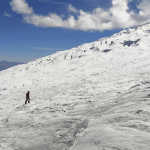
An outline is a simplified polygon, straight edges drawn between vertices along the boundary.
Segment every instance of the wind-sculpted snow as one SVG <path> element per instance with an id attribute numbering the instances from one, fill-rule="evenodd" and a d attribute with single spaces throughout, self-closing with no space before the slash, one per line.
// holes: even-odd
<path id="1" fill-rule="evenodd" d="M 149 23 L 134 29 L 125 30 L 110 37 L 104 38 L 94 42 L 85 44 L 72 49 L 56 53 L 52 55 L 38 59 L 27 64 L 16 66 L 0 72 L 0 150 L 76 150 L 135 150 L 147 150 L 150 146 L 150 127 L 149 118 L 150 112 L 149 108 L 150 92 L 150 46 L 149 41 L 150 33 L 146 31 L 150 30 Z M 24 106 L 25 98 L 25 93 L 29 90 L 31 94 L 30 96 L 31 102 Z M 132 41 L 129 46 L 125 41 Z"/>

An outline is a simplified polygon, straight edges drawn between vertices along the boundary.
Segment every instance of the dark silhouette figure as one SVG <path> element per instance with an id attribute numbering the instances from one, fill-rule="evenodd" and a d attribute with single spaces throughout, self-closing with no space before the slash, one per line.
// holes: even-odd
<path id="1" fill-rule="evenodd" d="M 29 90 L 26 94 L 26 98 L 25 105 L 28 101 L 29 104 L 30 102 L 29 94 L 30 92 Z"/>

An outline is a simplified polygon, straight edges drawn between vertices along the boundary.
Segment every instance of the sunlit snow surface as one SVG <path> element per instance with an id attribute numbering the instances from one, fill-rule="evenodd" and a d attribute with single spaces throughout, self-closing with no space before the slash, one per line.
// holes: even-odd
<path id="1" fill-rule="evenodd" d="M 38 59 L 27 64 L 19 65 L 0 72 L 0 150 L 89 150 L 148 150 L 150 146 L 150 57 L 150 25 L 146 24 L 134 29 L 125 30 L 110 37 L 104 38 L 92 43 L 88 43 L 62 52 L 58 52 L 52 55 Z M 27 90 L 30 90 L 30 94 L 31 103 L 24 106 L 25 96 Z"/>

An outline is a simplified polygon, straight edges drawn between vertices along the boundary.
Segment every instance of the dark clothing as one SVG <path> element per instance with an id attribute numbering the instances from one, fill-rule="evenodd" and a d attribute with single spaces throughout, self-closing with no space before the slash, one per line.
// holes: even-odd
<path id="1" fill-rule="evenodd" d="M 29 99 L 29 91 L 26 95 L 26 99 Z"/>
<path id="2" fill-rule="evenodd" d="M 30 103 L 29 92 L 26 94 L 26 98 L 25 105 L 27 102 Z"/>

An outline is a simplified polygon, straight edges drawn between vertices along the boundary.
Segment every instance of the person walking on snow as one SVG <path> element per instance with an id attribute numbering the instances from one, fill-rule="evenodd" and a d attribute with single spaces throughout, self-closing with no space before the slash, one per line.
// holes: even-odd
<path id="1" fill-rule="evenodd" d="M 30 103 L 30 100 L 29 95 L 30 91 L 27 91 L 26 96 L 26 98 L 25 105 L 27 102 Z"/>

